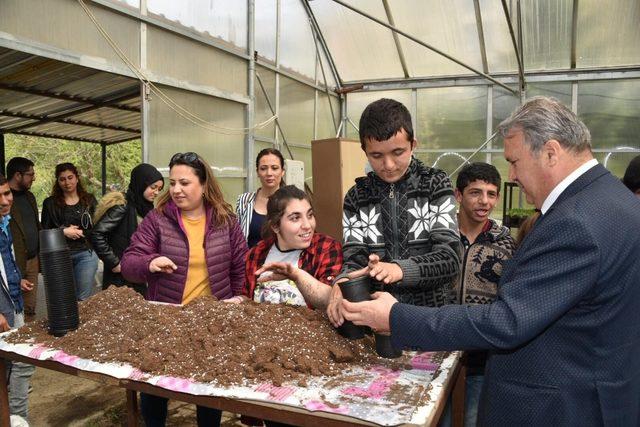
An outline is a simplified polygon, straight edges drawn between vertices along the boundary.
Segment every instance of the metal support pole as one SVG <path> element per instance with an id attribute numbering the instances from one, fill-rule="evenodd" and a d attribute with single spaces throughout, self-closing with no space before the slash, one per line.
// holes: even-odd
<path id="1" fill-rule="evenodd" d="M 485 136 L 488 140 L 491 136 L 493 131 L 493 86 L 489 85 L 487 88 L 487 100 L 486 123 L 486 132 Z M 492 153 L 488 152 L 485 159 L 486 163 L 492 164 Z M 487 145 L 487 149 L 493 149 L 491 138 Z"/>
<path id="2" fill-rule="evenodd" d="M 526 85 L 524 74 L 524 46 L 523 42 L 522 19 L 521 8 L 520 4 L 520 0 L 517 0 L 517 10 L 518 32 L 518 38 L 519 54 L 518 61 L 519 65 L 520 83 L 520 90 L 523 100 L 525 95 Z"/>
<path id="3" fill-rule="evenodd" d="M 474 0 L 474 7 L 476 20 L 476 24 L 478 35 L 481 56 L 483 67 L 483 72 L 488 73 L 488 64 L 486 52 L 486 47 L 485 43 L 483 26 L 480 7 L 479 0 Z"/>
<path id="4" fill-rule="evenodd" d="M 412 120 L 412 124 L 414 136 L 415 139 L 418 139 L 419 129 L 418 116 L 417 93 L 417 89 L 412 89 L 411 94 L 411 104 L 410 109 Z"/>
<path id="5" fill-rule="evenodd" d="M 0 133 L 0 172 L 4 175 L 6 174 L 5 165 L 6 161 L 5 154 L 5 135 Z"/>
<path id="6" fill-rule="evenodd" d="M 263 84 L 259 74 L 256 73 L 256 78 L 262 91 L 268 106 L 272 114 L 276 116 L 276 113 L 269 96 Z M 287 142 L 286 138 L 282 129 L 279 122 L 279 119 L 276 117 L 275 121 L 276 127 L 282 137 L 285 147 L 291 159 L 294 159 L 293 155 Z"/>
<path id="7" fill-rule="evenodd" d="M 148 163 L 149 161 L 149 133 L 150 129 L 149 120 L 149 115 L 150 87 L 142 82 L 140 84 L 141 108 L 141 158 L 143 162 Z M 140 69 L 146 73 L 147 69 L 147 24 L 141 20 L 140 25 Z M 147 16 L 147 0 L 140 0 L 140 11 L 142 16 Z"/>
<path id="8" fill-rule="evenodd" d="M 335 119 L 335 114 L 331 100 L 331 95 L 330 95 L 327 81 L 321 57 L 317 39 L 320 37 L 316 32 L 315 28 L 312 24 L 311 28 L 315 35 L 314 40 L 316 51 L 317 66 L 316 67 L 316 84 L 318 84 L 317 73 L 317 69 L 319 65 L 323 79 L 325 90 L 327 97 L 334 127 L 334 131 L 337 131 L 338 126 Z M 317 89 L 316 91 L 316 100 L 317 98 Z"/>
<path id="9" fill-rule="evenodd" d="M 346 94 L 342 96 L 341 97 L 341 104 L 340 102 L 341 110 L 341 132 L 340 136 L 342 137 L 346 137 L 347 136 L 346 131 L 347 133 L 347 96 Z"/>
<path id="10" fill-rule="evenodd" d="M 399 37 L 397 33 L 393 32 L 394 41 L 398 55 L 403 71 L 405 77 L 408 78 L 409 74 L 407 63 L 405 57 Z M 390 25 L 395 27 L 395 22 L 392 13 L 391 8 L 387 0 L 382 0 L 386 15 Z"/>
<path id="11" fill-rule="evenodd" d="M 570 65 L 571 70 L 576 68 L 577 60 L 576 50 L 577 48 L 577 36 L 578 14 L 578 6 L 579 0 L 573 0 L 572 17 L 571 42 Z"/>
<path id="12" fill-rule="evenodd" d="M 270 105 L 270 111 L 277 116 L 278 116 L 280 108 L 279 109 L 280 101 L 280 75 L 279 71 L 280 63 L 280 44 L 281 22 L 281 0 L 276 0 L 276 46 L 275 63 L 276 67 L 275 80 L 275 105 L 272 109 Z M 277 121 L 274 127 L 274 134 L 275 148 L 279 150 L 281 149 L 279 129 Z M 264 93 L 266 92 L 258 74 L 256 74 L 259 83 Z M 264 96 L 268 99 L 268 96 Z"/>
<path id="13" fill-rule="evenodd" d="M 101 171 L 102 191 L 102 195 L 106 194 L 107 190 L 107 166 L 106 162 L 107 158 L 106 145 L 105 143 L 101 143 Z"/>
<path id="14" fill-rule="evenodd" d="M 255 149 L 255 135 L 253 127 L 255 120 L 255 57 L 254 53 L 255 49 L 255 0 L 247 0 L 248 16 L 248 39 L 247 48 L 249 56 L 247 82 L 249 102 L 246 106 L 246 126 L 249 130 L 245 136 L 245 151 L 244 155 L 246 175 L 245 186 L 245 191 L 252 191 L 254 186 L 255 170 L 253 166 L 254 153 Z"/>
<path id="15" fill-rule="evenodd" d="M 312 9 L 309 4 L 308 0 L 301 0 L 303 6 L 310 20 L 311 25 L 316 34 L 329 63 L 328 64 L 333 75 L 335 81 L 339 89 L 342 85 L 342 81 L 339 74 L 336 66 L 330 51 L 327 45 L 322 32 L 318 24 Z"/>
<path id="16" fill-rule="evenodd" d="M 507 23 L 518 65 L 518 69 L 519 85 L 520 91 L 524 90 L 524 73 L 522 60 L 521 55 L 522 44 L 521 43 L 521 37 L 519 38 L 520 42 L 520 51 L 518 48 L 518 42 L 517 42 L 513 26 L 507 5 L 506 0 L 502 0 L 502 5 L 504 13 Z M 521 25 L 519 20 L 518 34 L 521 36 Z M 519 15 L 519 2 L 518 4 L 518 17 Z"/>

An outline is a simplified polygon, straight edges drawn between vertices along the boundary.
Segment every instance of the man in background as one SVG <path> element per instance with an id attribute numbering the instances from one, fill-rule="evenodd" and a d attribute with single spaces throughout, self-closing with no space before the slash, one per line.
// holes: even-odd
<path id="1" fill-rule="evenodd" d="M 12 219 L 10 226 L 13 239 L 16 263 L 21 273 L 22 277 L 34 285 L 32 290 L 23 291 L 25 322 L 29 322 L 35 319 L 37 298 L 37 288 L 39 268 L 38 252 L 39 246 L 39 231 L 41 227 L 39 219 L 36 199 L 30 189 L 35 179 L 34 163 L 30 160 L 22 157 L 14 157 L 8 163 L 6 168 L 8 181 L 13 195 L 13 204 L 10 212 Z"/>

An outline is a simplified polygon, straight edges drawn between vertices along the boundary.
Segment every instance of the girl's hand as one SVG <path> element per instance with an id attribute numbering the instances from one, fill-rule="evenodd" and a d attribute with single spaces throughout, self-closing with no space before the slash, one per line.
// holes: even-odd
<path id="1" fill-rule="evenodd" d="M 85 236 L 84 235 L 83 230 L 79 227 L 75 225 L 70 225 L 70 226 L 63 229 L 63 233 L 68 239 L 75 240 L 76 240 Z"/>

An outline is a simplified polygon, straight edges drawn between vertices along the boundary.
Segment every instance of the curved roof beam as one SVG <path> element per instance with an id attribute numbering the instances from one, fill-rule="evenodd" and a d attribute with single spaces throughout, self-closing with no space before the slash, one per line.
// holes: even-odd
<path id="1" fill-rule="evenodd" d="M 339 74 L 336 66 L 330 51 L 327 45 L 322 32 L 317 21 L 313 12 L 308 2 L 310 0 L 301 0 L 303 7 L 306 12 L 309 19 L 310 19 L 312 31 L 313 31 L 319 40 L 325 54 L 328 60 L 330 68 L 339 90 L 343 86 L 343 82 Z"/>
<path id="2" fill-rule="evenodd" d="M 404 53 L 397 33 L 393 31 L 393 36 L 397 51 L 400 62 L 404 73 L 405 79 L 410 77 Z M 387 0 L 382 0 L 385 12 L 390 25 L 395 27 L 395 24 L 391 10 L 391 9 Z"/>
<path id="3" fill-rule="evenodd" d="M 501 0 L 502 4 L 509 31 L 514 49 L 518 64 L 519 85 L 521 93 L 524 90 L 525 84 L 523 65 L 521 54 L 518 48 L 518 45 L 516 41 L 515 34 L 506 2 L 506 0 Z M 521 31 L 521 22 L 519 22 L 519 31 Z M 519 7 L 519 1 L 518 4 Z"/>
<path id="4" fill-rule="evenodd" d="M 474 0 L 474 7 L 477 27 L 479 43 L 482 63 L 483 65 L 483 71 L 488 74 L 488 64 L 486 50 L 481 12 L 479 2 L 479 0 Z"/>
<path id="5" fill-rule="evenodd" d="M 518 92 L 501 83 L 489 75 L 472 67 L 453 57 L 440 50 L 417 38 L 364 12 L 354 7 L 339 0 L 331 0 L 387 28 L 393 32 L 401 35 L 418 44 L 423 46 L 436 53 L 471 71 L 474 73 L 479 75 L 514 94 Z"/>

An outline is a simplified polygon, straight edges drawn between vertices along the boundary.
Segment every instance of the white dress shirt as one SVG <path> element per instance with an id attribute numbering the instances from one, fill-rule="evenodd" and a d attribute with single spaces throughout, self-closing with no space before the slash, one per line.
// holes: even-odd
<path id="1" fill-rule="evenodd" d="M 583 164 L 566 177 L 558 184 L 554 188 L 547 197 L 543 203 L 541 209 L 541 213 L 544 215 L 550 208 L 555 202 L 560 195 L 565 191 L 567 187 L 590 169 L 598 164 L 597 159 L 591 159 Z"/>

